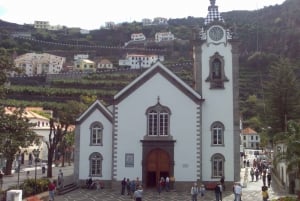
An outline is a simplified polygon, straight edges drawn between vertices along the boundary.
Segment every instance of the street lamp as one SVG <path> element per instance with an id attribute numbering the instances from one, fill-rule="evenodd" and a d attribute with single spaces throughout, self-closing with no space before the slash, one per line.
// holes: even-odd
<path id="1" fill-rule="evenodd" d="M 35 195 L 37 192 L 37 186 L 36 182 L 37 172 L 37 165 L 39 158 L 38 159 L 40 152 L 40 150 L 38 149 L 34 149 L 32 152 L 35 158 Z"/>

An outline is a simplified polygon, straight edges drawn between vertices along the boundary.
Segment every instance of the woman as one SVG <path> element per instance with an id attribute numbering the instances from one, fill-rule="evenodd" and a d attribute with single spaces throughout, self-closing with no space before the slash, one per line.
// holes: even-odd
<path id="1" fill-rule="evenodd" d="M 136 191 L 135 191 L 133 195 L 133 199 L 136 201 L 142 201 L 143 191 L 141 184 Z"/>

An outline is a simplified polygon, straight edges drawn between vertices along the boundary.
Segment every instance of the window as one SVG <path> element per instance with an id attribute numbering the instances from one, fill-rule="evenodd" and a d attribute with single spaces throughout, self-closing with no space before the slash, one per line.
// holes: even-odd
<path id="1" fill-rule="evenodd" d="M 89 176 L 98 176 L 98 177 L 102 176 L 102 164 L 103 158 L 101 154 L 97 152 L 95 152 L 91 154 L 89 158 L 89 170 L 90 170 L 89 172 Z"/>
<path id="2" fill-rule="evenodd" d="M 253 136 L 251 136 L 251 140 L 253 140 Z"/>
<path id="3" fill-rule="evenodd" d="M 221 69 L 221 63 L 219 59 L 215 59 L 212 63 L 212 77 L 213 81 L 215 79 L 220 79 L 221 77 L 221 72 L 222 74 Z"/>
<path id="4" fill-rule="evenodd" d="M 94 145 L 99 145 L 101 146 L 103 142 L 103 127 L 101 123 L 100 122 L 96 122 L 92 124 L 90 128 L 91 136 L 91 143 L 89 144 Z"/>
<path id="5" fill-rule="evenodd" d="M 243 139 L 246 140 L 246 136 L 243 136 Z"/>
<path id="6" fill-rule="evenodd" d="M 220 122 L 214 122 L 211 127 L 212 137 L 212 144 L 215 145 L 223 145 L 224 143 L 224 125 Z"/>
<path id="7" fill-rule="evenodd" d="M 170 110 L 166 107 L 162 106 L 158 101 L 157 105 L 154 106 L 148 109 L 146 113 L 147 113 L 147 116 L 148 136 L 167 136 L 169 135 L 170 121 Z"/>
<path id="8" fill-rule="evenodd" d="M 225 160 L 223 156 L 224 155 L 218 154 L 214 154 L 212 157 L 211 162 L 212 160 L 212 177 L 220 177 L 224 175 L 224 164 Z"/>
<path id="9" fill-rule="evenodd" d="M 209 63 L 209 74 L 207 78 L 206 79 L 207 82 L 210 82 L 210 88 L 213 89 L 223 89 L 224 87 L 224 82 L 227 81 L 228 81 L 228 79 L 225 74 L 224 65 L 225 61 L 224 63 L 223 55 L 222 57 L 217 51 L 215 54 L 211 56 Z"/>

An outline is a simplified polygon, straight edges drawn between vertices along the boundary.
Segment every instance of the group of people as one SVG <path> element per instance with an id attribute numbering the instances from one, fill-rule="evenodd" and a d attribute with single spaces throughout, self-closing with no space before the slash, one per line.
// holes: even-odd
<path id="1" fill-rule="evenodd" d="M 168 192 L 170 189 L 170 178 L 167 176 L 166 178 L 162 177 L 160 179 L 158 183 L 158 192 L 159 194 L 164 190 Z"/>
<path id="2" fill-rule="evenodd" d="M 104 188 L 104 184 L 99 180 L 93 180 L 91 177 L 87 179 L 86 182 L 86 188 L 89 189 L 94 189 L 99 190 Z"/>
<path id="3" fill-rule="evenodd" d="M 205 187 L 202 183 L 199 188 L 196 182 L 195 182 L 192 187 L 191 190 L 191 197 L 192 201 L 197 201 L 197 198 L 200 194 L 200 198 L 201 200 L 204 199 L 205 193 L 206 189 L 205 191 Z"/>
<path id="4" fill-rule="evenodd" d="M 135 198 L 140 198 L 142 197 L 142 193 L 143 191 L 141 182 L 138 176 L 135 180 L 131 180 L 128 178 L 126 179 L 125 177 L 121 182 L 121 195 L 125 195 L 126 190 L 127 191 L 127 195 L 131 196 L 131 198 L 137 199 Z"/>

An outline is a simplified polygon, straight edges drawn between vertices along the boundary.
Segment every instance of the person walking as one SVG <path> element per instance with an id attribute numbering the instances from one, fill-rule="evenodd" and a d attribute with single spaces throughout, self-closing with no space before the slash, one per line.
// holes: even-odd
<path id="1" fill-rule="evenodd" d="M 222 191 L 225 190 L 225 178 L 222 174 L 220 181 L 222 187 Z"/>
<path id="2" fill-rule="evenodd" d="M 126 178 L 124 176 L 124 178 L 121 182 L 121 195 L 125 195 L 126 182 Z"/>
<path id="3" fill-rule="evenodd" d="M 131 195 L 130 184 L 130 180 L 131 179 L 127 178 L 126 183 L 127 195 Z"/>
<path id="4" fill-rule="evenodd" d="M 49 195 L 49 201 L 54 201 L 56 186 L 55 181 L 51 182 L 49 179 L 48 189 Z"/>
<path id="5" fill-rule="evenodd" d="M 3 182 L 3 178 L 4 174 L 1 169 L 0 171 L 0 190 L 2 191 Z"/>
<path id="6" fill-rule="evenodd" d="M 197 201 L 197 196 L 199 192 L 198 189 L 197 183 L 195 182 L 192 187 L 191 190 L 191 200 L 193 201 Z"/>
<path id="7" fill-rule="evenodd" d="M 268 189 L 269 187 L 270 189 L 271 179 L 271 175 L 270 171 L 268 171 L 267 176 Z"/>
<path id="8" fill-rule="evenodd" d="M 165 185 L 167 193 L 168 192 L 170 188 L 170 178 L 167 176 L 165 180 Z"/>
<path id="9" fill-rule="evenodd" d="M 60 168 L 58 175 L 58 185 L 59 189 L 63 189 L 64 187 L 64 178 L 62 170 Z"/>
<path id="10" fill-rule="evenodd" d="M 222 200 L 220 196 L 221 191 L 220 184 L 217 184 L 215 187 L 215 193 L 216 201 L 221 201 Z"/>
<path id="11" fill-rule="evenodd" d="M 242 188 L 240 183 L 236 182 L 233 188 L 235 198 L 234 201 L 241 201 L 242 192 Z"/>
<path id="12" fill-rule="evenodd" d="M 143 189 L 141 185 L 140 184 L 137 190 L 136 189 L 133 195 L 133 199 L 136 201 L 142 201 L 143 193 Z"/>

